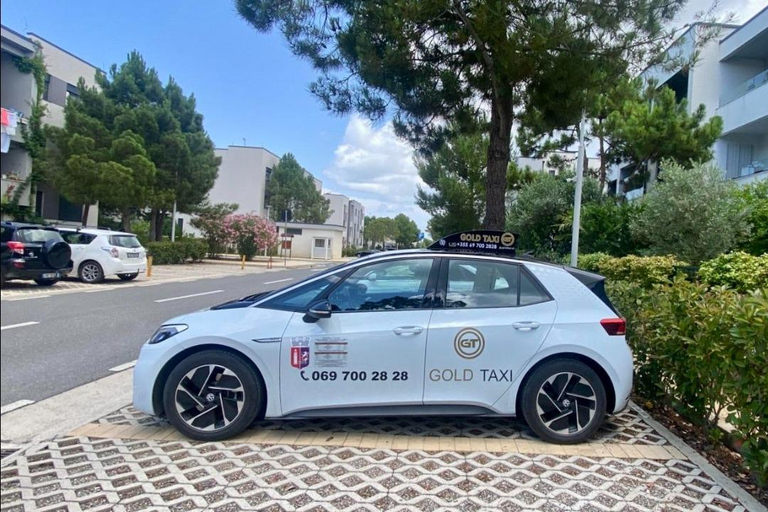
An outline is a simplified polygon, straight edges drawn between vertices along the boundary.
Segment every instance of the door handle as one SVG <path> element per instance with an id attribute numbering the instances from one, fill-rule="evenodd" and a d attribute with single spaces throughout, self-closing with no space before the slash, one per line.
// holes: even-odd
<path id="1" fill-rule="evenodd" d="M 540 327 L 540 323 L 533 321 L 524 321 L 520 322 L 516 322 L 511 325 L 517 330 L 527 331 L 534 330 Z"/>
<path id="2" fill-rule="evenodd" d="M 401 327 L 393 328 L 393 332 L 397 335 L 415 335 L 419 334 L 423 332 L 423 327 L 417 326 L 405 326 Z"/>

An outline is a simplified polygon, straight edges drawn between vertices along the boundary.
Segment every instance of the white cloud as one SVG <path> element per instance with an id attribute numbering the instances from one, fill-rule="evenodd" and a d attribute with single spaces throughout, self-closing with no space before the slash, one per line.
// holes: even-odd
<path id="1" fill-rule="evenodd" d="M 323 172 L 325 190 L 332 189 L 337 192 L 343 193 L 361 202 L 366 210 L 366 215 L 391 216 L 404 213 L 416 221 L 420 228 L 424 229 L 429 216 L 415 205 L 414 198 L 418 184 L 423 184 L 413 163 L 413 148 L 395 135 L 391 121 L 380 127 L 376 127 L 358 115 L 353 115 L 349 121 L 342 141 L 335 151 L 334 160 L 331 166 Z"/>
<path id="2" fill-rule="evenodd" d="M 714 13 L 717 17 L 721 18 L 730 13 L 734 13 L 736 17 L 732 23 L 741 24 L 746 22 L 766 6 L 765 0 L 718 0 L 717 4 L 717 8 Z M 696 14 L 702 12 L 708 12 L 713 5 L 713 0 L 691 0 L 681 10 L 677 17 L 680 23 L 688 23 L 693 22 Z"/>

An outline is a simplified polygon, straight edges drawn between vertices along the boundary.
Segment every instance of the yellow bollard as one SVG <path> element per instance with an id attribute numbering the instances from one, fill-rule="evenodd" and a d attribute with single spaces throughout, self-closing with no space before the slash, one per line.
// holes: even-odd
<path id="1" fill-rule="evenodd" d="M 153 257 L 151 255 L 147 257 L 147 263 L 146 276 L 147 278 L 151 277 L 152 273 L 152 269 Z"/>
<path id="2" fill-rule="evenodd" d="M 244 269 L 246 258 L 244 254 L 241 259 L 241 270 L 245 270 Z"/>

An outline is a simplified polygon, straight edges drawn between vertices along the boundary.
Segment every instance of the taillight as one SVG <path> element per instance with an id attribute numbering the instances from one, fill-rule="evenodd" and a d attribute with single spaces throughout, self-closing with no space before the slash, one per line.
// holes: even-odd
<path id="1" fill-rule="evenodd" d="M 7 244 L 8 249 L 13 253 L 20 254 L 18 255 L 23 255 L 24 253 L 24 245 L 22 242 L 14 241 L 9 241 Z"/>
<path id="2" fill-rule="evenodd" d="M 114 258 L 119 258 L 119 252 L 117 248 L 108 246 L 103 246 L 102 249 L 103 250 L 107 252 Z"/>
<path id="3" fill-rule="evenodd" d="M 625 319 L 621 318 L 610 318 L 601 320 L 600 323 L 609 336 L 621 336 L 626 334 L 626 323 Z"/>

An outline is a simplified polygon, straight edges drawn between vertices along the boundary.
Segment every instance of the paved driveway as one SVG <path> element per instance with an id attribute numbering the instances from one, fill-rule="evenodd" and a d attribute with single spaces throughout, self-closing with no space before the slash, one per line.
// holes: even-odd
<path id="1" fill-rule="evenodd" d="M 556 446 L 538 442 L 522 423 L 503 419 L 481 418 L 373 418 L 259 423 L 235 440 L 225 443 L 202 443 L 185 440 L 167 424 L 126 407 L 64 436 L 6 460 L 2 472 L 2 510 L 272 510 L 276 511 L 387 510 L 431 511 L 436 510 L 536 510 L 559 511 L 582 510 L 758 510 L 760 506 L 738 497 L 739 490 L 720 474 L 707 474 L 704 463 L 674 437 L 634 409 L 613 417 L 592 443 L 576 446 Z"/>

